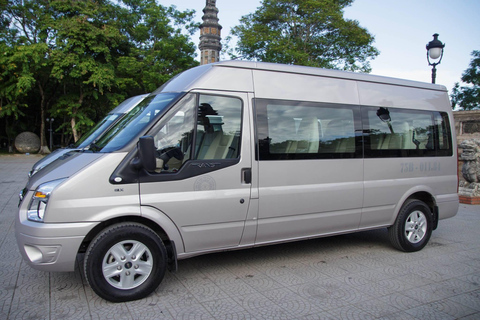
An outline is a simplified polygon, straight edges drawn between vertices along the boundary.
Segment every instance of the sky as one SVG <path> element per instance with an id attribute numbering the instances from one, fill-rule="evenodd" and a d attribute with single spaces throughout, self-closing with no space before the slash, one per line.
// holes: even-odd
<path id="1" fill-rule="evenodd" d="M 355 0 L 352 5 L 344 10 L 344 15 L 346 19 L 356 20 L 375 37 L 374 45 L 381 53 L 371 62 L 372 74 L 419 81 L 426 82 L 431 82 L 431 73 L 432 67 L 428 65 L 426 54 L 426 46 L 433 38 L 434 32 L 439 34 L 438 39 L 445 44 L 443 60 L 437 67 L 436 83 L 446 86 L 450 94 L 455 82 L 461 82 L 461 75 L 469 66 L 472 57 L 470 52 L 480 49 L 480 0 Z M 261 0 L 217 0 L 219 22 L 222 27 L 222 40 L 228 36 L 231 28 L 239 24 L 239 19 L 243 16 L 254 12 L 261 4 Z M 165 6 L 175 5 L 178 10 L 194 9 L 196 13 L 195 21 L 202 22 L 203 9 L 206 4 L 206 0 L 184 0 L 176 1 L 158 0 L 159 3 Z M 198 49 L 199 31 L 191 37 Z M 197 48 L 197 61 L 200 57 L 200 52 Z M 221 58 L 228 59 L 228 55 Z"/>

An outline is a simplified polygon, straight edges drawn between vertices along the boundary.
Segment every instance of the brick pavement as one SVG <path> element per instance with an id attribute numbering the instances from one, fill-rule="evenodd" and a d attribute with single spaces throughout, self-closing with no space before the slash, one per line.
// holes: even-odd
<path id="1" fill-rule="evenodd" d="M 26 174 L 39 156 L 17 156 L 0 156 L 0 268 L 0 319 L 377 319 L 480 319 L 480 207 L 462 204 L 458 215 L 452 219 L 442 220 L 426 248 L 417 253 L 404 253 L 393 249 L 389 243 L 386 230 L 379 230 L 252 249 L 207 255 L 180 261 L 177 274 L 168 273 L 156 292 L 143 300 L 116 304 L 107 302 L 96 296 L 86 283 L 82 273 L 81 256 L 75 273 L 49 273 L 34 270 L 23 262 L 17 248 L 14 235 L 14 217 L 17 213 L 18 193 L 26 181 Z"/>

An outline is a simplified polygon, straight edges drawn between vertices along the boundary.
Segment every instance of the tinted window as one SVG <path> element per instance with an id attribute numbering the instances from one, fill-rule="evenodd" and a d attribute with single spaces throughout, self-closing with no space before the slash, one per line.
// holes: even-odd
<path id="1" fill-rule="evenodd" d="M 301 159 L 346 158 L 361 157 L 361 140 L 356 138 L 356 132 L 361 132 L 359 125 L 359 107 L 340 105 L 287 101 L 256 99 L 255 103 L 256 107 L 257 118 L 260 160 Z"/>
<path id="2" fill-rule="evenodd" d="M 363 107 L 337 104 L 315 103 L 266 99 L 255 99 L 255 105 L 258 143 L 258 159 L 263 160 L 328 159 L 352 158 L 359 157 L 404 157 L 449 156 L 453 155 L 449 120 L 447 113 L 382 107 Z"/>
<path id="3" fill-rule="evenodd" d="M 451 136 L 450 125 L 447 113 L 435 113 L 435 127 L 438 133 L 438 149 L 442 151 L 443 155 L 452 156 L 452 145 Z"/>
<path id="4" fill-rule="evenodd" d="M 199 95 L 197 104 L 197 95 L 192 94 L 184 98 L 176 107 L 176 111 L 160 128 L 154 139 L 157 150 L 157 172 L 166 173 L 179 171 L 183 164 L 189 160 L 216 160 L 235 159 L 239 157 L 241 130 L 242 108 L 242 101 L 237 98 L 207 95 Z"/>
<path id="5" fill-rule="evenodd" d="M 446 113 L 441 114 L 437 112 L 378 107 L 365 107 L 363 114 L 365 138 L 365 156 L 370 157 L 434 156 L 451 155 L 451 147 L 448 117 Z"/>
<path id="6" fill-rule="evenodd" d="M 242 103 L 240 99 L 222 96 L 200 95 L 197 122 L 196 145 L 195 159 L 230 159 L 239 157 L 240 147 Z"/>
<path id="7" fill-rule="evenodd" d="M 190 159 L 192 151 L 191 146 L 193 139 L 196 104 L 196 95 L 190 94 L 182 99 L 176 106 L 176 111 L 167 120 L 154 137 L 154 141 L 157 152 L 157 172 L 175 172 L 179 170 L 183 163 Z"/>

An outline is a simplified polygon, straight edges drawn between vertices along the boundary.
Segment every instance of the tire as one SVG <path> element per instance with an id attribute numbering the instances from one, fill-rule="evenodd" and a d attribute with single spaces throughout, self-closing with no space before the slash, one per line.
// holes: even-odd
<path id="1" fill-rule="evenodd" d="M 423 249 L 427 244 L 431 236 L 432 230 L 432 214 L 430 209 L 424 202 L 414 199 L 410 199 L 405 202 L 400 211 L 394 224 L 390 227 L 388 229 L 389 238 L 393 246 L 399 250 L 407 252 L 414 252 Z"/>
<path id="2" fill-rule="evenodd" d="M 93 239 L 86 252 L 84 263 L 84 271 L 87 281 L 95 293 L 104 299 L 113 302 L 121 302 L 140 299 L 145 297 L 155 290 L 161 282 L 165 274 L 167 262 L 167 255 L 165 247 L 162 241 L 154 231 L 143 225 L 135 223 L 120 223 L 106 228 Z"/>

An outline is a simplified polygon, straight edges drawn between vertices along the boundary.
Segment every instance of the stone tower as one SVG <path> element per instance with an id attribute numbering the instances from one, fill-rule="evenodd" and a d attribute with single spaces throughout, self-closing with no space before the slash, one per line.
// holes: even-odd
<path id="1" fill-rule="evenodd" d="M 199 48 L 201 52 L 201 57 L 200 64 L 202 65 L 210 63 L 217 62 L 220 60 L 220 51 L 222 47 L 220 42 L 221 38 L 221 32 L 222 26 L 218 22 L 219 20 L 217 15 L 219 10 L 216 6 L 216 0 L 206 0 L 206 6 L 203 10 L 204 14 L 202 18 L 203 22 L 200 26 L 200 39 Z"/>

